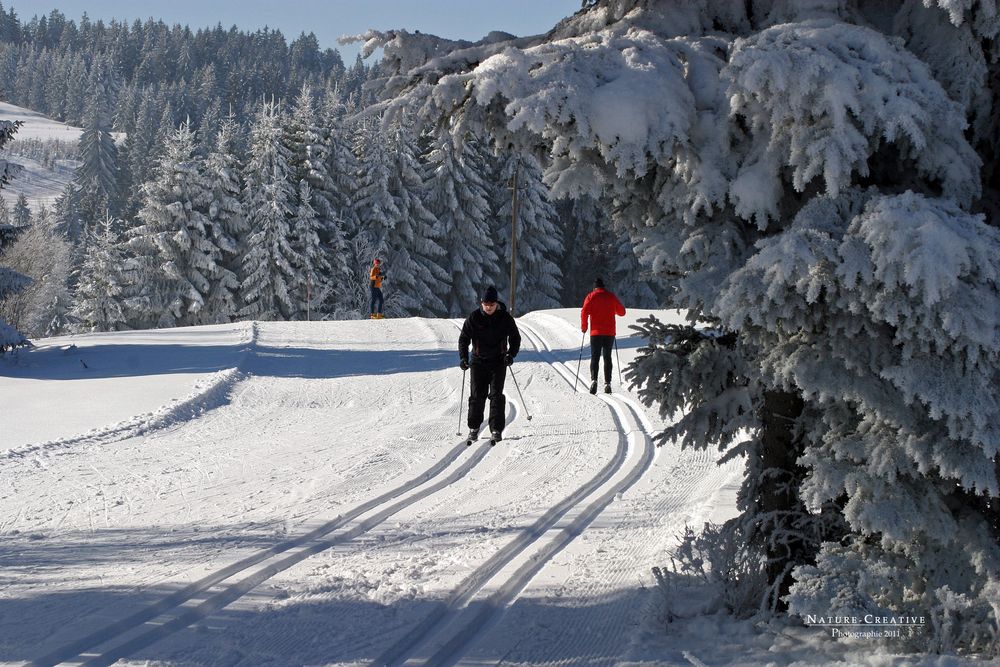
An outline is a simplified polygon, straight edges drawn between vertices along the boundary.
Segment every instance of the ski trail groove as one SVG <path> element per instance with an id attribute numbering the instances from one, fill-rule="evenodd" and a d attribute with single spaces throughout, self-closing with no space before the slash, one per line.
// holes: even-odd
<path id="1" fill-rule="evenodd" d="M 366 502 L 301 536 L 279 543 L 210 574 L 192 583 L 149 606 L 28 663 L 32 666 L 54 665 L 84 655 L 85 651 L 122 639 L 129 633 L 198 597 L 208 597 L 201 603 L 143 633 L 97 655 L 87 654 L 86 665 L 105 665 L 110 664 L 202 619 L 228 605 L 268 579 L 307 558 L 331 547 L 351 540 L 370 530 L 396 513 L 457 481 L 475 467 L 491 448 L 485 442 L 446 478 L 413 494 L 365 519 L 349 530 L 326 539 L 322 538 L 364 514 L 425 484 L 442 473 L 469 448 L 463 439 L 432 467 L 403 484 Z M 262 564 L 255 573 L 214 593 L 210 590 L 216 585 L 244 571 Z M 511 422 L 518 418 L 518 406 L 512 405 Z M 295 548 L 299 550 L 279 559 L 282 554 Z"/>
<path id="2" fill-rule="evenodd" d="M 463 580 L 452 592 L 447 601 L 442 603 L 428 616 L 370 664 L 377 666 L 393 666 L 403 664 L 408 656 L 454 621 L 468 601 L 507 565 L 540 539 L 562 518 L 609 482 L 624 467 L 630 451 L 635 449 L 634 435 L 640 431 L 629 427 L 640 425 L 640 421 L 613 399 L 601 394 L 600 399 L 610 407 L 619 432 L 619 441 L 615 456 L 604 468 L 548 511 Z M 637 482 L 652 463 L 654 451 L 650 434 L 643 432 L 643 452 L 624 477 L 595 499 L 553 539 L 544 545 L 523 564 L 503 583 L 471 621 L 464 624 L 426 663 L 433 665 L 453 664 L 481 632 L 496 622 L 496 618 L 549 560 L 582 532 L 614 498 Z M 547 341 L 522 321 L 519 326 L 539 352 L 553 358 L 550 363 L 571 384 L 573 374 L 556 362 Z"/>
<path id="3" fill-rule="evenodd" d="M 467 449 L 464 439 L 432 467 L 422 474 L 295 539 L 287 540 L 206 576 L 144 609 L 28 663 L 33 666 L 54 665 L 80 655 L 86 650 L 109 642 L 208 591 L 216 584 L 256 565 L 266 563 L 258 572 L 231 585 L 210 597 L 203 603 L 168 622 L 84 663 L 90 665 L 109 664 L 203 618 L 209 614 L 224 607 L 264 581 L 304 559 L 337 544 L 349 541 L 369 530 L 400 510 L 453 483 L 466 474 L 485 456 L 490 448 L 485 443 L 448 477 L 378 512 L 347 531 L 324 540 L 320 539 L 369 511 L 404 494 L 436 477 Z M 277 560 L 283 552 L 302 547 L 299 551 Z"/>
<path id="4" fill-rule="evenodd" d="M 642 433 L 643 443 L 641 458 L 625 476 L 594 500 L 554 538 L 540 548 L 503 583 L 441 648 L 431 655 L 424 664 L 429 665 L 455 665 L 476 640 L 498 622 L 501 615 L 542 568 L 558 553 L 581 534 L 613 500 L 633 486 L 649 468 L 654 456 L 652 441 L 647 433 Z M 631 438 L 637 431 L 624 423 L 625 418 L 634 425 L 638 423 L 636 419 L 620 406 L 614 405 L 613 399 L 601 398 L 613 408 L 621 438 Z"/>

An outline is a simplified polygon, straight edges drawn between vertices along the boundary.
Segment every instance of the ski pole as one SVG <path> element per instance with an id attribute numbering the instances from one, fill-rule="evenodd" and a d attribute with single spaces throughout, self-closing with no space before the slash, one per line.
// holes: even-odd
<path id="1" fill-rule="evenodd" d="M 577 386 L 582 362 L 583 350 L 586 334 L 586 332 L 584 332 L 581 340 L 580 353 L 578 361 L 578 367 L 574 384 L 574 391 L 576 391 Z"/>
<path id="2" fill-rule="evenodd" d="M 463 370 L 462 383 L 460 393 L 460 409 L 458 421 L 458 430 L 455 435 L 461 435 L 461 429 L 462 413 L 464 401 L 464 388 L 465 382 L 466 372 L 467 371 Z"/>
<path id="3" fill-rule="evenodd" d="M 511 368 L 511 374 L 523 405 L 524 405 L 528 421 L 531 421 L 532 417 L 528 408 L 527 404 L 524 399 L 518 384 L 512 366 Z"/>
<path id="4" fill-rule="evenodd" d="M 623 386 L 622 377 L 621 364 L 619 355 L 618 350 L 617 342 L 617 338 L 615 336 L 614 341 L 615 351 L 618 368 L 619 374 L 619 378 L 620 386 Z"/>

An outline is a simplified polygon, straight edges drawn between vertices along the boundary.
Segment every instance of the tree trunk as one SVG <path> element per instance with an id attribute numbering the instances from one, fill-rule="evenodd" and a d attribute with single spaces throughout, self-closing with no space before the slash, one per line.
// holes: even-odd
<path id="1" fill-rule="evenodd" d="M 768 564 L 767 569 L 768 583 L 773 587 L 776 583 L 779 597 L 785 597 L 793 581 L 787 567 L 789 563 L 801 561 L 804 544 L 793 536 L 796 532 L 791 525 L 794 515 L 804 510 L 796 493 L 805 472 L 795 463 L 802 451 L 802 443 L 796 439 L 795 430 L 796 422 L 805 407 L 799 394 L 769 390 L 764 396 L 760 455 L 762 470 L 768 473 L 760 482 L 758 497 L 758 513 L 776 517 L 761 527 Z M 785 606 L 780 600 L 777 607 L 783 611 Z"/>

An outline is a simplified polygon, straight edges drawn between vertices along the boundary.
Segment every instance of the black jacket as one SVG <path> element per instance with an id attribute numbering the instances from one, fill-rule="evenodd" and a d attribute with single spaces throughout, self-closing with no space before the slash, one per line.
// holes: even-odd
<path id="1" fill-rule="evenodd" d="M 514 319 L 507 310 L 504 304 L 500 303 L 493 315 L 488 316 L 479 308 L 469 315 L 463 325 L 459 340 L 459 348 L 460 360 L 468 360 L 470 343 L 472 347 L 472 362 L 489 362 L 502 360 L 505 354 L 516 356 L 520 348 L 521 338 Z"/>

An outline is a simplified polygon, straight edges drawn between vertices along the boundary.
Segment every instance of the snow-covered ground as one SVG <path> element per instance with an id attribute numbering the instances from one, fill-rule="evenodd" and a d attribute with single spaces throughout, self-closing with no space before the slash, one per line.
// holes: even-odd
<path id="1" fill-rule="evenodd" d="M 839 645 L 812 630 L 761 632 L 718 613 L 677 622 L 665 631 L 656 612 L 662 601 L 650 568 L 666 564 L 684 528 L 732 516 L 740 463 L 718 467 L 711 453 L 652 447 L 651 438 L 663 424 L 614 379 L 614 394 L 592 396 L 573 386 L 581 340 L 576 309 L 535 312 L 519 318 L 524 344 L 508 379 L 506 439 L 492 449 L 484 439 L 466 448 L 458 411 L 467 394 L 457 362 L 458 320 L 410 319 L 305 323 L 252 323 L 49 339 L 0 362 L 0 663 L 192 665 L 321 664 L 687 665 L 823 663 L 912 664 L 872 653 L 868 645 Z M 620 359 L 626 365 L 642 341 L 619 336 Z M 681 603 L 697 608 L 697 588 Z M 648 313 L 630 312 L 626 324 Z"/>
<path id="2" fill-rule="evenodd" d="M 32 211 L 37 212 L 41 206 L 52 207 L 56 199 L 74 175 L 74 164 L 63 160 L 54 171 L 35 160 L 21 156 L 16 156 L 5 153 L 2 157 L 10 162 L 22 166 L 21 172 L 0 190 L 0 194 L 7 202 L 8 206 L 12 207 L 19 194 L 24 194 Z M 40 113 L 4 102 L 0 102 L 0 120 L 19 120 L 23 122 L 15 135 L 15 140 L 37 139 L 42 140 L 59 140 L 65 142 L 77 142 L 83 129 L 50 119 Z"/>

